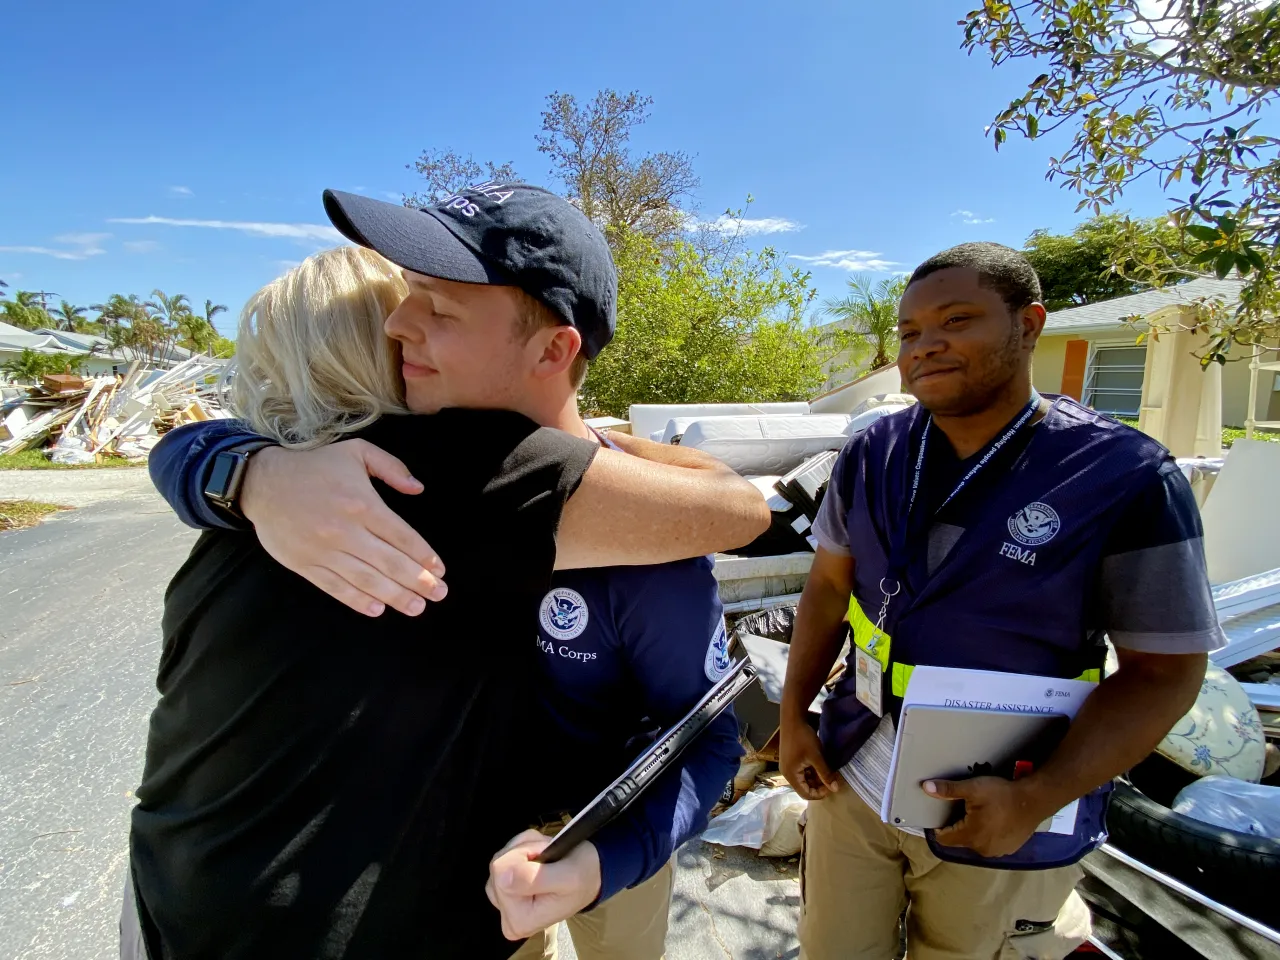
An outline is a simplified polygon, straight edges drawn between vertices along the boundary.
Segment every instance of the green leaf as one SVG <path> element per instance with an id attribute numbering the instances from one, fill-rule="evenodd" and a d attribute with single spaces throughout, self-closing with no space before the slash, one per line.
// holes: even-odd
<path id="1" fill-rule="evenodd" d="M 1185 232 L 1196 239 L 1209 243 L 1213 243 L 1218 242 L 1221 238 L 1221 233 L 1215 228 L 1199 224 L 1190 224 L 1185 227 Z"/>
<path id="2" fill-rule="evenodd" d="M 1223 279 L 1231 272 L 1236 260 L 1236 255 L 1231 251 L 1223 251 L 1215 263 L 1215 272 L 1219 279 Z"/>
<path id="3" fill-rule="evenodd" d="M 1037 117 L 1033 115 L 1029 115 L 1026 121 L 1027 131 L 1029 139 L 1035 139 L 1038 132 L 1038 121 Z"/>

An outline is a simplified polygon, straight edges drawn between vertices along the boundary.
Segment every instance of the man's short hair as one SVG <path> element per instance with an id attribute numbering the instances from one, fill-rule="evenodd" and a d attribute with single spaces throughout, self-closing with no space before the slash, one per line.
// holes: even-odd
<path id="1" fill-rule="evenodd" d="M 1042 295 L 1040 281 L 1033 267 L 1021 252 L 1006 246 L 990 242 L 971 242 L 952 247 L 932 256 L 917 267 L 908 281 L 908 286 L 938 271 L 953 268 L 968 268 L 978 273 L 980 284 L 997 292 L 1011 311 L 1017 311 L 1031 303 L 1041 301 Z"/>
<path id="2" fill-rule="evenodd" d="M 540 300 L 521 289 L 515 288 L 518 314 L 517 321 L 517 336 L 526 342 L 538 331 L 547 327 L 564 326 L 564 321 L 549 307 Z M 586 377 L 588 370 L 588 360 L 581 349 L 572 362 L 569 372 L 572 385 L 575 389 L 580 388 Z"/>

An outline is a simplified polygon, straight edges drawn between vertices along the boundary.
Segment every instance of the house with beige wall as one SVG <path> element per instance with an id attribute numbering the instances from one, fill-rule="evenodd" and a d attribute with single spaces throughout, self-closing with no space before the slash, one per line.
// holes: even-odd
<path id="1" fill-rule="evenodd" d="M 1146 325 L 1131 326 L 1123 321 L 1128 316 L 1154 317 L 1158 326 L 1173 329 L 1194 317 L 1194 304 L 1200 299 L 1217 299 L 1228 305 L 1236 303 L 1241 283 L 1237 280 L 1196 279 L 1184 284 L 1050 313 L 1035 353 L 1033 364 L 1033 384 L 1042 393 L 1066 394 L 1100 411 L 1117 416 L 1138 418 L 1143 404 L 1144 381 L 1150 375 L 1147 338 L 1140 345 L 1136 340 Z M 1249 414 L 1250 355 L 1237 346 L 1221 372 L 1221 423 L 1231 426 L 1243 426 Z M 1280 374 L 1263 370 L 1257 377 L 1255 420 L 1280 421 Z M 1263 359 L 1272 361 L 1278 356 L 1273 352 Z M 1188 353 L 1200 344 L 1189 344 Z M 1187 340 L 1198 335 L 1182 334 Z"/>

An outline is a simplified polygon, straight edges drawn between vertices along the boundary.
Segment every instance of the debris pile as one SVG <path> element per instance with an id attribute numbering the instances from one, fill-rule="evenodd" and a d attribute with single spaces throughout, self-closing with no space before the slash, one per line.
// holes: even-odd
<path id="1" fill-rule="evenodd" d="M 221 407 L 230 367 L 227 362 L 196 355 L 170 369 L 154 369 L 135 361 L 124 376 L 83 379 L 72 376 L 46 376 L 40 386 L 6 399 L 0 407 L 0 456 L 47 446 L 52 462 L 66 464 L 89 464 L 109 456 L 143 460 L 164 432 L 181 424 L 230 416 Z"/>

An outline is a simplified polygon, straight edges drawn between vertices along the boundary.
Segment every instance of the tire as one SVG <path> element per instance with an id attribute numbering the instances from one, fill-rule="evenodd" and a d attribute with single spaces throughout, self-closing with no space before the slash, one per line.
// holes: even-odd
<path id="1" fill-rule="evenodd" d="M 1209 897 L 1273 927 L 1280 925 L 1280 898 L 1275 894 L 1280 880 L 1280 841 L 1222 829 L 1177 813 L 1156 802 L 1126 780 L 1116 780 L 1107 819 L 1112 844 L 1147 865 L 1181 881 Z"/>

